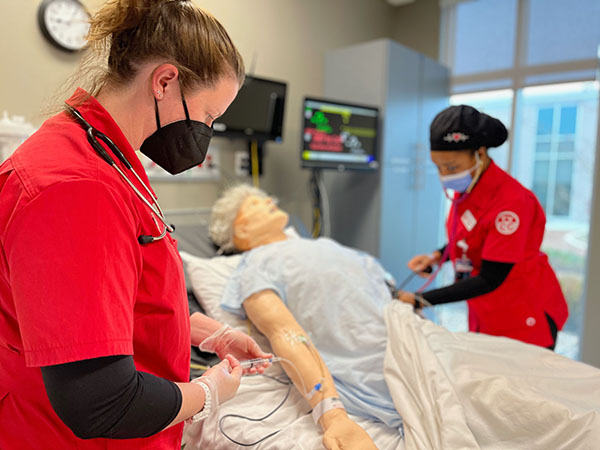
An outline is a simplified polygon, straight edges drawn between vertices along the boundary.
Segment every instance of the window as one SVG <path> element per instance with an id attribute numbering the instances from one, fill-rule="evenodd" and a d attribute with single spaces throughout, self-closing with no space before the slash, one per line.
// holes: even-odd
<path id="1" fill-rule="evenodd" d="M 535 193 L 546 212 L 547 224 L 542 250 L 547 253 L 569 303 L 570 317 L 557 341 L 557 352 L 577 359 L 585 306 L 583 291 L 592 199 L 593 175 L 598 119 L 598 83 L 596 79 L 600 40 L 600 0 L 471 0 L 450 2 L 442 10 L 442 28 L 441 39 L 442 59 L 451 69 L 451 104 L 469 104 L 501 120 L 509 130 L 509 141 L 498 149 L 492 149 L 489 154 L 497 163 Z M 466 329 L 466 323 L 456 319 L 466 311 L 454 305 L 440 308 L 433 318 L 451 329 Z"/>
<path id="2" fill-rule="evenodd" d="M 511 68 L 514 62 L 514 39 L 516 31 L 516 16 L 517 0 L 482 0 L 482 1 L 461 5 L 457 12 L 456 21 L 456 43 L 453 68 L 456 74 L 466 74 Z M 486 16 L 486 20 L 480 19 Z M 491 47 L 495 51 L 490 51 Z"/>
<path id="3" fill-rule="evenodd" d="M 536 65 L 558 63 L 594 58 L 597 52 L 597 47 L 600 40 L 600 2 L 596 0 L 528 0 L 527 15 L 529 19 L 526 38 L 526 65 Z"/>
<path id="4" fill-rule="evenodd" d="M 575 142 L 576 106 L 562 106 L 558 105 L 553 108 L 543 106 L 538 109 L 537 129 L 534 158 L 534 170 L 532 190 L 537 196 L 545 211 L 547 216 L 565 217 L 569 216 L 571 200 L 571 191 Z"/>

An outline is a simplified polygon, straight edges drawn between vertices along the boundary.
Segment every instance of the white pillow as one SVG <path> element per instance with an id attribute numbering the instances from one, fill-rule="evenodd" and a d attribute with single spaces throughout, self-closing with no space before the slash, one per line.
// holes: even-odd
<path id="1" fill-rule="evenodd" d="M 226 283 L 237 267 L 243 255 L 219 256 L 211 258 L 205 258 L 197 257 L 182 251 L 180 253 L 193 293 L 208 316 L 222 323 L 247 331 L 248 326 L 247 321 L 222 309 L 220 306 L 224 288 Z"/>
<path id="2" fill-rule="evenodd" d="M 222 323 L 250 334 L 265 351 L 269 351 L 266 339 L 246 320 L 221 308 L 221 302 L 225 285 L 239 264 L 243 255 L 220 256 L 205 258 L 195 256 L 183 251 L 179 251 L 194 295 L 208 316 Z M 294 228 L 290 226 L 284 230 L 290 239 L 301 238 Z"/>
<path id="3" fill-rule="evenodd" d="M 251 336 L 266 353 L 271 351 L 268 340 L 247 320 L 225 310 L 220 306 L 225 285 L 241 261 L 242 255 L 220 256 L 209 258 L 196 257 L 181 250 L 180 254 L 194 294 L 208 316 L 222 323 L 244 332 Z"/>

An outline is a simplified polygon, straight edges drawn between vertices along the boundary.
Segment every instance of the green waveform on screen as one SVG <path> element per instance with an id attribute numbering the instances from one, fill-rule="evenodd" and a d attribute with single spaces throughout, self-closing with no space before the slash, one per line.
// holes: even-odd
<path id="1" fill-rule="evenodd" d="M 317 130 L 322 131 L 328 133 L 332 133 L 332 128 L 329 124 L 329 120 L 322 111 L 316 111 L 311 118 L 310 121 L 312 123 L 316 126 Z"/>

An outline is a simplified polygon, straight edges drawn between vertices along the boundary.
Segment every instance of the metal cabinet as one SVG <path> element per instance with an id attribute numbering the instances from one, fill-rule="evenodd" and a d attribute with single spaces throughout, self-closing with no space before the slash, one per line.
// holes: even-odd
<path id="1" fill-rule="evenodd" d="M 380 169 L 375 172 L 324 172 L 323 177 L 329 197 L 331 237 L 346 245 L 366 251 L 379 258 L 388 271 L 400 281 L 409 273 L 405 263 L 416 253 L 433 251 L 443 239 L 443 196 L 436 169 L 429 159 L 429 125 L 436 114 L 448 105 L 449 71 L 438 63 L 391 40 L 382 39 L 328 52 L 325 57 L 324 96 L 329 99 L 374 105 L 380 107 L 379 153 Z"/>

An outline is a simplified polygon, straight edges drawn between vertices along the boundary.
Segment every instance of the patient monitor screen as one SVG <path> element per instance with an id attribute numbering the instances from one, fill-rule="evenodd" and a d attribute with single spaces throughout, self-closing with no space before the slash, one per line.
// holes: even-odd
<path id="1" fill-rule="evenodd" d="M 306 98 L 304 101 L 301 161 L 303 167 L 314 168 L 326 168 L 342 170 L 347 169 L 376 169 L 378 165 L 376 157 L 378 113 L 377 108 L 339 103 L 316 99 Z"/>

